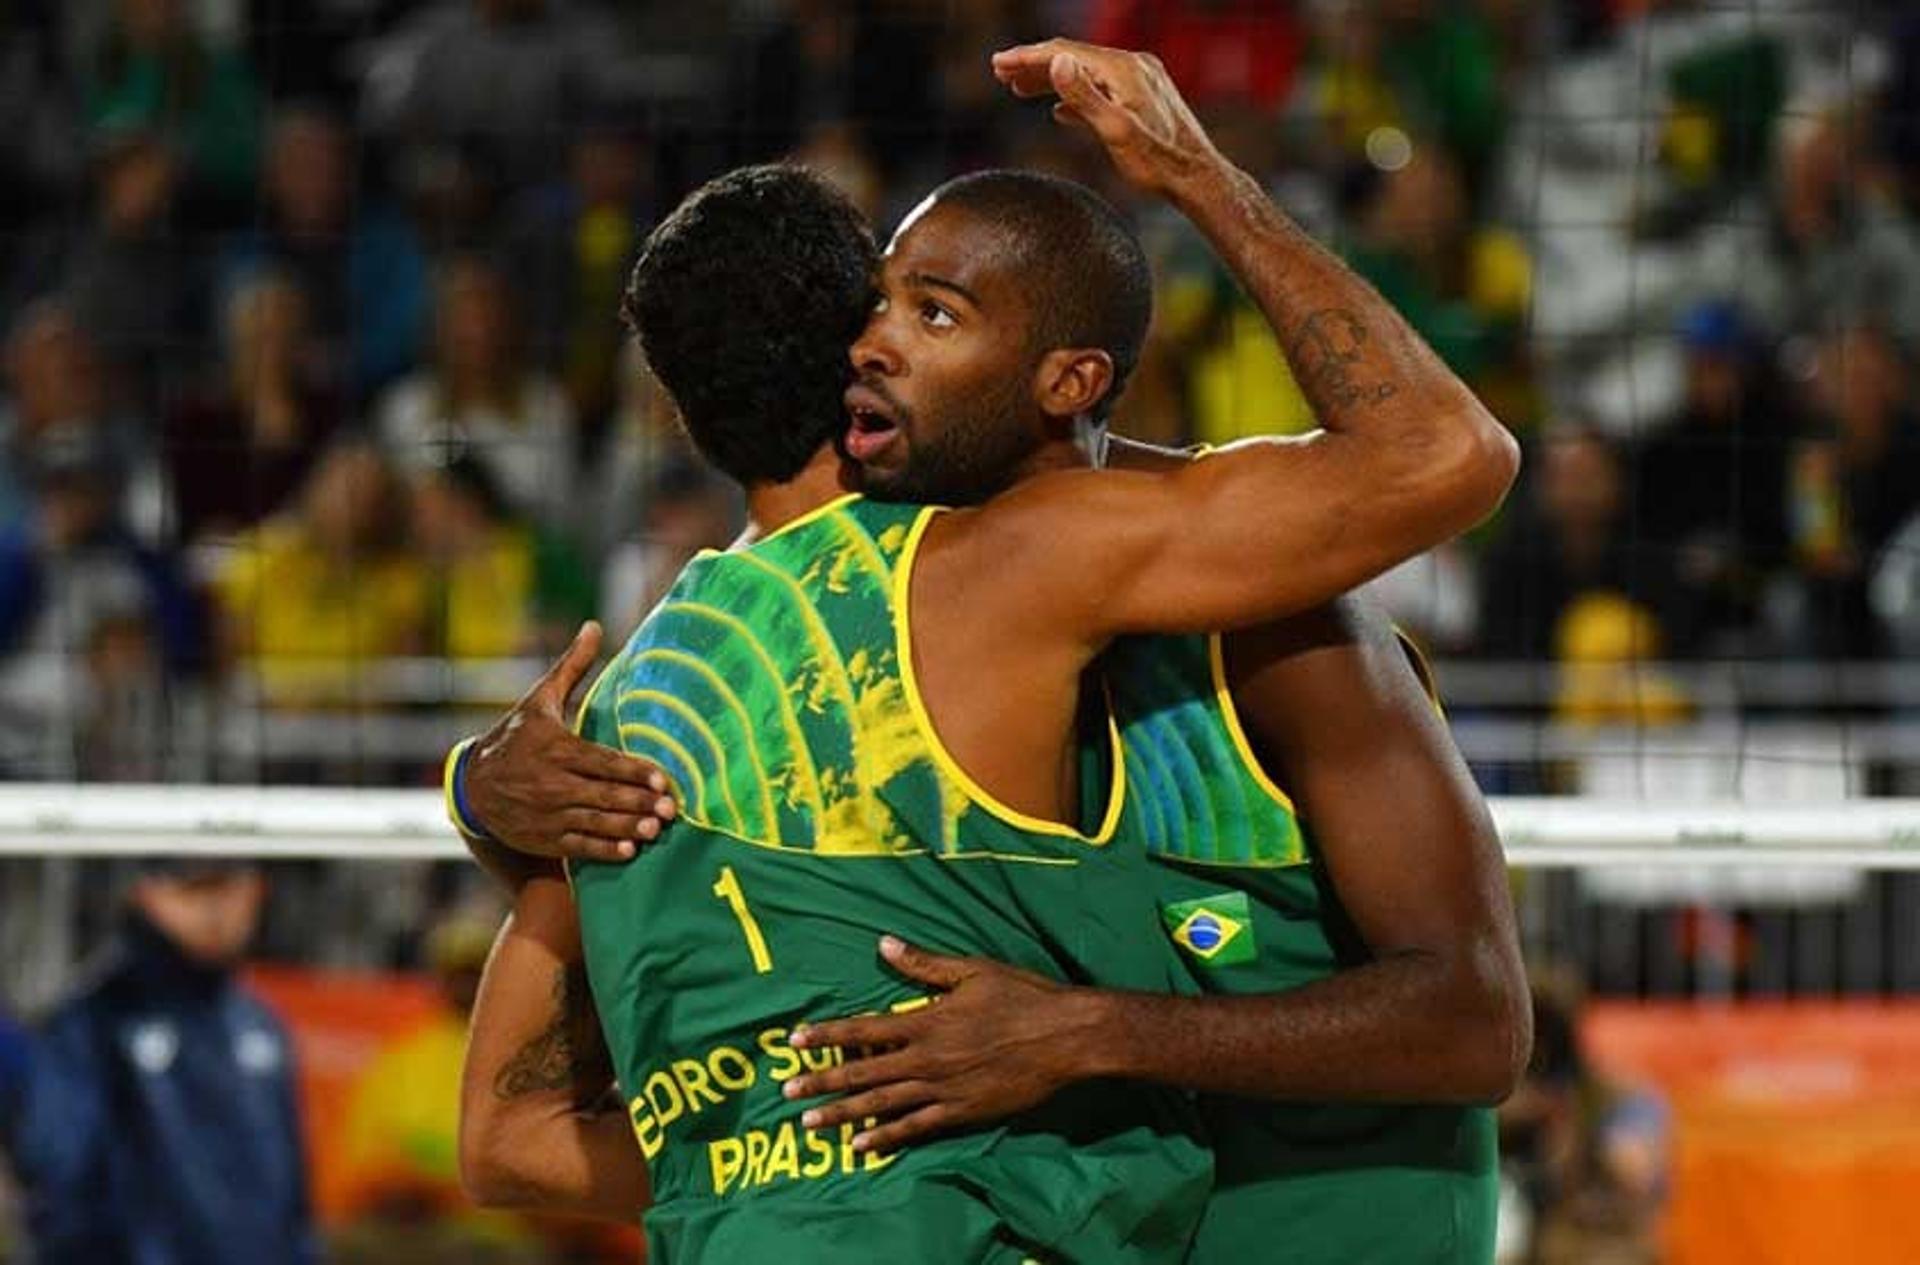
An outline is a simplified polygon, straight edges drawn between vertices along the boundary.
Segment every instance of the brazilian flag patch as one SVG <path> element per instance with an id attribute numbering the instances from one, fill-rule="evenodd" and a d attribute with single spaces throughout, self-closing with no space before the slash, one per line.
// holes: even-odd
<path id="1" fill-rule="evenodd" d="M 1163 922 L 1172 940 L 1197 959 L 1211 966 L 1227 966 L 1255 960 L 1257 949 L 1248 898 L 1244 892 L 1231 892 L 1165 905 L 1161 910 Z"/>

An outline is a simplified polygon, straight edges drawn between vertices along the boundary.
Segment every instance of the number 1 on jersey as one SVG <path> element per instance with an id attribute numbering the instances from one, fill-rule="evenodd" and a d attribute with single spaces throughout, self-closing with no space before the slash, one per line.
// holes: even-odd
<path id="1" fill-rule="evenodd" d="M 770 973 L 773 969 L 772 960 L 760 927 L 748 906 L 737 876 L 731 866 L 722 866 L 717 880 L 712 889 L 715 896 L 725 900 L 740 923 L 756 973 Z"/>

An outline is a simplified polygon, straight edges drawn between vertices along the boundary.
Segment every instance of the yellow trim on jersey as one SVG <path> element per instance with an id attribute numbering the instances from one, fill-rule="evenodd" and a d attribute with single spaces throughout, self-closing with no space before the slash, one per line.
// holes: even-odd
<path id="1" fill-rule="evenodd" d="M 936 854 L 936 859 L 943 862 L 950 861 L 992 860 L 1031 864 L 1066 866 L 1075 866 L 1081 863 L 1078 859 L 1067 857 L 1051 857 L 983 851 Z"/>
<path id="2" fill-rule="evenodd" d="M 615 667 L 621 662 L 621 654 L 616 654 L 595 679 L 576 710 L 572 725 L 572 731 L 577 736 L 582 735 L 589 709 L 600 691 L 614 674 Z"/>
<path id="3" fill-rule="evenodd" d="M 1263 792 L 1280 804 L 1297 819 L 1298 813 L 1292 800 L 1271 778 L 1261 765 L 1250 744 L 1232 698 L 1224 661 L 1223 635 L 1217 632 L 1208 635 L 1208 651 L 1213 685 L 1226 730 L 1246 770 Z"/>
<path id="4" fill-rule="evenodd" d="M 899 671 L 905 698 L 936 765 L 984 810 L 1015 828 L 1098 846 L 1110 842 L 1120 819 L 1126 791 L 1125 763 L 1118 726 L 1108 708 L 1113 771 L 1107 812 L 1099 833 L 1090 837 L 1067 825 L 1031 816 L 1007 805 L 982 787 L 958 764 L 937 732 L 921 694 L 914 665 L 909 600 L 912 569 L 926 528 L 943 509 L 930 507 L 923 509 L 911 527 L 895 565 L 892 597 L 893 615 Z"/>
<path id="5" fill-rule="evenodd" d="M 748 549 L 804 527 L 862 497 L 860 492 L 849 492 L 816 507 L 788 521 L 750 543 Z"/>

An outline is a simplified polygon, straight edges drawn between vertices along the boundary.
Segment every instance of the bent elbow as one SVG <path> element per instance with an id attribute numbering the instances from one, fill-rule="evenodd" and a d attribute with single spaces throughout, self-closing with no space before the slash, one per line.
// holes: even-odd
<path id="1" fill-rule="evenodd" d="M 1518 1089 L 1524 1075 L 1530 1053 L 1531 1035 L 1521 1031 L 1521 1024 L 1495 1023 L 1478 1044 L 1471 1084 L 1465 1087 L 1470 1101 L 1475 1105 L 1493 1107 L 1505 1101 Z"/>
<path id="2" fill-rule="evenodd" d="M 1465 531 L 1487 519 L 1499 508 L 1517 478 L 1521 462 L 1521 448 L 1509 430 L 1477 404 L 1473 407 L 1473 416 L 1463 420 L 1438 473 L 1447 487 L 1447 498 L 1460 531 Z"/>
<path id="3" fill-rule="evenodd" d="M 1496 1107 L 1519 1088 L 1532 1054 L 1532 1010 L 1527 986 L 1515 960 L 1509 961 L 1492 946 L 1485 946 L 1457 966 L 1447 1010 L 1451 1018 L 1447 1037 L 1452 1071 L 1451 1096 L 1465 1105 Z"/>
<path id="4" fill-rule="evenodd" d="M 1519 1088 L 1531 1060 L 1533 1039 L 1531 1002 L 1524 978 L 1514 980 L 1490 979 L 1484 988 L 1483 1013 L 1475 1043 L 1475 1100 L 1482 1105 L 1495 1106 L 1507 1099 Z"/>
<path id="5" fill-rule="evenodd" d="M 512 1143 L 511 1130 L 498 1122 L 477 1122 L 463 1118 L 459 1134 L 458 1169 L 460 1185 L 467 1198 L 477 1207 L 492 1209 L 515 1209 L 528 1207 L 538 1202 L 539 1190 L 515 1162 L 515 1156 L 523 1152 Z"/>

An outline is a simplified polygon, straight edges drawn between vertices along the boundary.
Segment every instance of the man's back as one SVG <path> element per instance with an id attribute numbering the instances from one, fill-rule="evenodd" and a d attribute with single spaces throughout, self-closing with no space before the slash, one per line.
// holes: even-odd
<path id="1" fill-rule="evenodd" d="M 1152 935 L 1144 853 L 1077 833 L 1023 816 L 990 799 L 943 752 L 915 691 L 910 630 L 900 612 L 918 538 L 936 511 L 845 498 L 791 523 L 748 549 L 699 557 L 598 683 L 582 716 L 586 735 L 656 761 L 676 782 L 684 818 L 627 867 L 583 867 L 575 874 L 591 981 L 655 1191 L 648 1226 L 660 1259 L 743 1259 L 778 1242 L 787 1257 L 890 1254 L 923 1260 L 1011 1259 L 1053 1250 L 1081 1259 L 1179 1260 L 1205 1188 L 1207 1160 L 1182 1133 L 1186 1114 L 1177 1096 L 1088 1088 L 999 1130 L 961 1137 L 891 1158 L 853 1151 L 851 1129 L 816 1135 L 801 1128 L 779 1085 L 834 1056 L 795 1051 L 788 1040 L 797 1022 L 922 1004 L 922 991 L 884 969 L 874 950 L 883 931 L 964 953 L 988 953 L 1064 981 L 1098 975 L 1120 986 L 1170 989 L 1176 967 Z M 1125 786 L 1116 773 L 1108 789 L 1114 817 Z"/>

